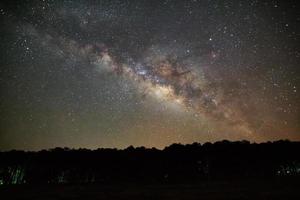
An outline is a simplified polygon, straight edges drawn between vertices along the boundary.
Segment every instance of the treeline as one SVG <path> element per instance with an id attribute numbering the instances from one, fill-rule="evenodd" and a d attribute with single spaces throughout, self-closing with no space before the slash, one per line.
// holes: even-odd
<path id="1" fill-rule="evenodd" d="M 247 141 L 232 142 L 224 141 L 213 143 L 207 143 L 203 144 L 195 143 L 186 145 L 178 144 L 173 144 L 162 150 L 153 148 L 149 149 L 142 147 L 135 148 L 131 146 L 124 150 L 110 149 L 99 149 L 95 150 L 81 149 L 76 150 L 65 148 L 58 148 L 36 152 L 13 151 L 5 152 L 0 152 L 0 184 L 42 184 L 60 183 L 64 184 L 83 183 L 102 183 L 106 184 L 115 183 L 178 183 L 192 183 L 205 180 L 236 179 L 271 178 L 285 176 L 289 176 L 300 177 L 300 142 L 281 141 L 263 143 L 259 144 L 255 143 L 251 144 Z"/>

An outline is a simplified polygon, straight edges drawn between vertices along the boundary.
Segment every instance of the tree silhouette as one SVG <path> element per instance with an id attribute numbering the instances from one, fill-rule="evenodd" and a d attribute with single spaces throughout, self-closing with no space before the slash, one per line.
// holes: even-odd
<path id="1" fill-rule="evenodd" d="M 300 142 L 292 142 L 283 140 L 258 144 L 245 141 L 232 142 L 224 140 L 216 143 L 206 143 L 202 145 L 198 143 L 189 144 L 185 145 L 181 144 L 173 144 L 162 150 L 139 147 L 135 148 L 131 146 L 123 150 L 111 149 L 99 149 L 95 150 L 81 149 L 76 150 L 67 148 L 57 148 L 35 152 L 14 151 L 4 152 L 0 152 L 0 184 L 55 184 L 122 183 L 194 183 L 204 181 L 220 180 L 266 178 L 295 177 L 300 177 Z"/>

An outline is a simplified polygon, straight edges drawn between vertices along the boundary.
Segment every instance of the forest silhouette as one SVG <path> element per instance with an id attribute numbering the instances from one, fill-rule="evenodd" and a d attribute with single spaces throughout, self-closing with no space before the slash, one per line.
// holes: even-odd
<path id="1" fill-rule="evenodd" d="M 300 142 L 292 142 L 285 140 L 257 144 L 246 141 L 231 142 L 225 140 L 219 142 L 202 144 L 196 143 L 183 145 L 181 144 L 173 144 L 161 150 L 154 148 L 139 147 L 135 148 L 131 146 L 123 150 L 102 148 L 95 150 L 81 149 L 57 148 L 35 152 L 28 152 L 15 150 L 4 152 L 0 152 L 0 185 L 21 184 L 104 184 L 127 183 L 165 184 L 178 183 L 195 183 L 203 181 L 246 179 L 255 179 L 285 177 L 294 177 L 299 178 L 300 172 Z"/>

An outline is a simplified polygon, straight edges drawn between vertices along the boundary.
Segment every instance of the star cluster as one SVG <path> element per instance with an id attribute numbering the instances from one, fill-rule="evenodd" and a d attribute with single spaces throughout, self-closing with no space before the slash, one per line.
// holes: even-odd
<path id="1" fill-rule="evenodd" d="M 39 149 L 60 146 L 95 148 L 102 147 L 112 147 L 123 148 L 130 145 L 161 148 L 174 142 L 187 143 L 213 141 L 222 139 L 260 141 L 283 139 L 300 140 L 299 93 L 299 33 L 298 26 L 300 19 L 296 14 L 299 8 L 296 1 L 208 1 L 145 1 L 62 1 L 44 0 L 42 1 L 5 1 L 0 3 L 1 27 L 1 103 L 0 107 L 1 115 L 0 149 Z"/>

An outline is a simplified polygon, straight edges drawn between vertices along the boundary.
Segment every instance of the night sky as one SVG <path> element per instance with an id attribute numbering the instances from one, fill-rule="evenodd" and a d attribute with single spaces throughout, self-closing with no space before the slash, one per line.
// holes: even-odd
<path id="1" fill-rule="evenodd" d="M 27 1 L 0 1 L 0 36 L 1 40 L 0 77 L 1 92 L 0 99 L 0 150 L 18 149 L 37 150 L 57 147 L 84 148 L 99 148 L 104 147 L 125 148 L 130 145 L 162 148 L 173 143 L 187 143 L 223 140 L 247 140 L 255 142 L 283 139 L 300 140 L 300 64 L 299 7 L 296 0 L 266 1 L 255 0 L 251 1 L 216 1 L 212 0 L 174 1 L 169 0 L 159 1 L 140 0 L 134 1 Z"/>

